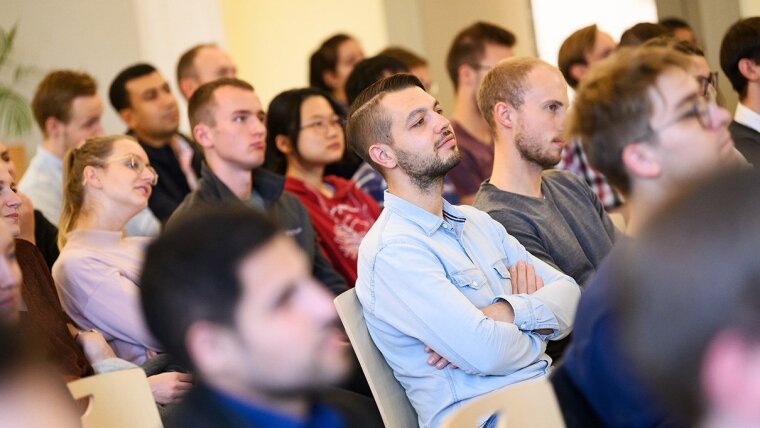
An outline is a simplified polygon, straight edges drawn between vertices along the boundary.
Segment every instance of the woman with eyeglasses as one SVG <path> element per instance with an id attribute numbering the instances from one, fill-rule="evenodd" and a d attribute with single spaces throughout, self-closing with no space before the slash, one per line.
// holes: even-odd
<path id="1" fill-rule="evenodd" d="M 306 207 L 318 236 L 320 247 L 338 273 L 342 275 L 352 287 L 357 276 L 357 255 L 360 242 L 381 212 L 374 200 L 356 187 L 353 182 L 336 176 L 324 176 L 325 167 L 341 159 L 346 148 L 340 106 L 325 92 L 316 88 L 303 88 L 286 91 L 275 97 L 269 106 L 267 120 L 267 137 L 266 164 L 268 168 L 286 176 L 285 189 L 296 195 Z"/>
<path id="2" fill-rule="evenodd" d="M 69 150 L 64 161 L 64 194 L 58 241 L 62 252 L 51 270 L 65 310 L 80 329 L 98 329 L 110 343 L 118 357 L 139 365 L 162 349 L 147 329 L 139 306 L 139 290 L 137 284 L 146 246 L 150 239 L 146 237 L 124 237 L 125 224 L 146 207 L 153 187 L 157 182 L 158 176 L 148 162 L 147 154 L 132 137 L 117 135 L 89 139 L 80 148 Z"/>

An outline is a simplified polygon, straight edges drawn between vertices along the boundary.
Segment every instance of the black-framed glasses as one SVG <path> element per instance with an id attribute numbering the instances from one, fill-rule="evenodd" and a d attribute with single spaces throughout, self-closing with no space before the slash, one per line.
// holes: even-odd
<path id="1" fill-rule="evenodd" d="M 710 105 L 714 104 L 714 100 L 710 100 L 705 96 L 701 94 L 695 98 L 691 108 L 679 116 L 669 121 L 655 129 L 650 126 L 647 134 L 639 139 L 643 140 L 647 139 L 653 135 L 658 133 L 679 122 L 692 118 L 696 118 L 698 122 L 703 129 L 709 129 L 712 124 L 712 120 L 710 110 Z"/>
<path id="2" fill-rule="evenodd" d="M 153 177 L 151 184 L 152 186 L 156 186 L 158 182 L 158 174 L 153 167 L 138 156 L 130 152 L 129 154 L 112 159 L 105 162 L 104 165 L 106 165 L 117 162 L 123 162 L 122 164 L 129 169 L 134 170 L 139 176 L 147 168 Z"/>
<path id="3" fill-rule="evenodd" d="M 318 119 L 310 123 L 302 125 L 300 129 L 302 130 L 305 129 L 310 128 L 321 134 L 327 134 L 328 130 L 332 127 L 337 127 L 341 128 L 345 125 L 345 120 L 339 116 L 335 116 L 329 119 Z"/>

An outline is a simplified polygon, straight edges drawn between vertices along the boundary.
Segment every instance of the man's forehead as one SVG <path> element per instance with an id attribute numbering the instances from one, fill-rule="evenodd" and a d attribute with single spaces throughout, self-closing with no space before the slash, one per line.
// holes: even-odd
<path id="1" fill-rule="evenodd" d="M 214 100 L 217 105 L 224 107 L 230 107 L 239 108 L 242 106 L 253 111 L 257 111 L 262 110 L 262 105 L 255 91 L 232 86 L 224 86 L 217 88 L 214 92 Z"/>
<path id="2" fill-rule="evenodd" d="M 661 112 L 676 108 L 684 100 L 692 97 L 698 95 L 699 91 L 698 85 L 695 79 L 689 75 L 686 71 L 678 67 L 669 67 L 659 74 L 656 80 L 648 89 L 648 94 L 655 111 Z"/>
<path id="3" fill-rule="evenodd" d="M 157 70 L 148 74 L 131 79 L 125 85 L 128 92 L 135 91 L 142 91 L 150 89 L 155 89 L 156 87 L 160 87 L 166 84 L 166 81 L 163 77 Z"/>
<path id="4" fill-rule="evenodd" d="M 431 107 L 437 103 L 436 99 L 421 88 L 414 86 L 387 93 L 381 100 L 381 104 L 391 115 L 405 116 L 412 111 L 421 107 Z"/>

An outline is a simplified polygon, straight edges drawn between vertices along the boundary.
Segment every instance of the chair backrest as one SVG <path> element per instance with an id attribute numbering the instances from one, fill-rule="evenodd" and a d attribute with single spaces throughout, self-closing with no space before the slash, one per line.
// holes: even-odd
<path id="1" fill-rule="evenodd" d="M 353 288 L 343 293 L 334 300 L 337 310 L 369 385 L 376 402 L 385 426 L 396 428 L 418 428 L 418 417 L 410 403 L 403 388 L 394 376 L 393 372 L 374 343 L 367 329 L 361 305 Z"/>
<path id="2" fill-rule="evenodd" d="M 440 428 L 452 428 L 477 427 L 479 422 L 490 415 L 498 413 L 496 428 L 517 428 L 530 427 L 553 428 L 564 428 L 565 424 L 556 398 L 551 385 L 546 378 L 540 378 L 523 382 L 509 386 L 475 398 L 454 411 L 444 419 Z"/>
<path id="3" fill-rule="evenodd" d="M 140 368 L 135 368 L 90 376 L 68 383 L 69 390 L 76 400 L 90 396 L 90 402 L 82 417 L 83 428 L 162 428 L 163 426 L 144 371 Z"/>
<path id="4" fill-rule="evenodd" d="M 614 212 L 616 213 L 612 213 L 608 214 L 608 216 L 612 222 L 614 226 L 622 232 L 625 232 L 627 227 L 626 221 L 624 215 L 618 212 Z"/>

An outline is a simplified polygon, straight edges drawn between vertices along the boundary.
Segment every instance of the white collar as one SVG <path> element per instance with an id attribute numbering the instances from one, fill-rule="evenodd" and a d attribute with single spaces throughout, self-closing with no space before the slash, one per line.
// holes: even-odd
<path id="1" fill-rule="evenodd" d="M 739 123 L 753 129 L 758 132 L 760 132 L 760 114 L 754 111 L 741 103 L 738 103 L 735 111 L 734 120 Z"/>

